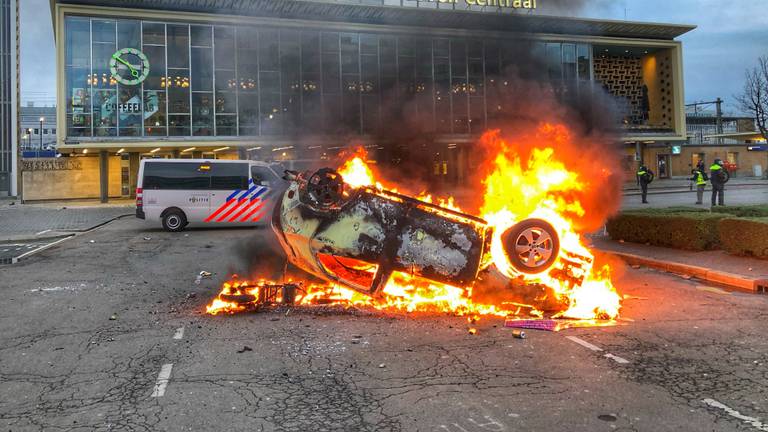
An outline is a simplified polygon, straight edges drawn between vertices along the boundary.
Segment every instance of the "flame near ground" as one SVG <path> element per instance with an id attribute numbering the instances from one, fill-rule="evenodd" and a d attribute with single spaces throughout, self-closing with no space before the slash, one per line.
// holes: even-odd
<path id="1" fill-rule="evenodd" d="M 596 187 L 594 179 L 587 177 L 588 173 L 567 166 L 556 150 L 570 145 L 572 138 L 567 127 L 560 125 L 542 124 L 526 142 L 510 142 L 501 137 L 499 131 L 486 132 L 479 144 L 493 155 L 484 165 L 482 183 L 484 192 L 479 214 L 494 230 L 490 259 L 485 263 L 510 279 L 523 277 L 526 284 L 548 286 L 567 307 L 554 317 L 589 320 L 618 318 L 621 299 L 611 281 L 611 269 L 607 266 L 593 269 L 594 257 L 575 228 L 576 222 L 584 218 L 590 210 L 583 201 L 584 189 Z M 484 315 L 505 317 L 516 315 L 543 316 L 542 312 L 529 305 L 501 301 L 497 304 L 483 304 L 472 301 L 472 287 L 455 287 L 417 278 L 403 273 L 395 273 L 379 297 L 373 298 L 336 284 L 298 284 L 294 305 L 344 305 L 402 312 L 446 312 L 474 317 Z M 530 218 L 543 219 L 553 226 L 559 237 L 561 246 L 558 258 L 550 269 L 539 275 L 522 275 L 515 271 L 502 245 L 502 233 L 518 221 Z M 248 310 L 251 305 L 270 296 L 273 302 L 281 301 L 285 293 L 274 289 L 277 283 L 264 280 L 249 282 L 236 279 L 225 283 L 221 293 L 205 310 L 209 314 L 232 313 Z M 363 151 L 345 161 L 338 171 L 350 187 L 368 186 L 395 191 L 398 184 L 383 184 L 368 164 Z M 462 212 L 454 197 L 437 198 L 423 191 L 416 198 Z M 559 275 L 575 271 L 566 264 L 578 260 L 578 283 Z M 553 143 L 542 147 L 538 142 Z"/>

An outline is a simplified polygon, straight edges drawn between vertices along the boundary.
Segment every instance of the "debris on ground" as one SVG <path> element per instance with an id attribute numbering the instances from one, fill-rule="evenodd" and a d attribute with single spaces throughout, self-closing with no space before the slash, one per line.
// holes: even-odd
<path id="1" fill-rule="evenodd" d="M 591 320 L 569 319 L 561 319 L 543 318 L 541 319 L 507 319 L 505 322 L 505 327 L 522 329 L 541 330 L 556 332 L 570 328 L 584 328 L 599 327 L 614 326 L 618 325 L 616 321 L 612 320 Z"/>
<path id="2" fill-rule="evenodd" d="M 477 329 L 475 328 L 470 328 L 468 331 L 469 334 L 472 335 L 476 335 L 477 333 Z"/>
<path id="3" fill-rule="evenodd" d="M 253 349 L 251 347 L 247 346 L 243 346 L 243 348 L 242 349 L 237 351 L 237 353 L 243 353 L 247 351 L 253 351 Z"/>
<path id="4" fill-rule="evenodd" d="M 195 282 L 195 284 L 200 284 L 203 278 L 207 278 L 211 277 L 212 273 L 210 272 L 205 271 L 201 271 L 196 277 Z"/>
<path id="5" fill-rule="evenodd" d="M 639 269 L 641 266 L 637 264 L 635 264 L 630 266 L 634 269 Z"/>
<path id="6" fill-rule="evenodd" d="M 505 327 L 541 330 L 552 331 L 559 331 L 561 323 L 553 319 L 509 319 L 505 321 Z"/>
<path id="7" fill-rule="evenodd" d="M 519 339 L 526 339 L 526 337 L 527 337 L 525 332 L 519 329 L 514 329 L 512 332 L 513 337 Z"/>
<path id="8" fill-rule="evenodd" d="M 144 240 L 147 241 L 151 240 L 153 238 L 149 237 L 144 237 Z"/>
<path id="9" fill-rule="evenodd" d="M 110 316 L 109 319 L 110 320 L 117 320 L 117 316 L 118 315 L 114 314 Z"/>
<path id="10" fill-rule="evenodd" d="M 383 364 L 379 364 L 378 367 L 381 368 L 385 368 L 385 364 L 381 363 Z"/>

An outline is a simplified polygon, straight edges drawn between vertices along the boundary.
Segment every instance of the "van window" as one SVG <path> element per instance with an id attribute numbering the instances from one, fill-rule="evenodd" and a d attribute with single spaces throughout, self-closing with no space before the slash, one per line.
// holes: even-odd
<path id="1" fill-rule="evenodd" d="M 207 190 L 210 186 L 210 178 L 208 173 L 199 169 L 200 163 L 184 163 L 154 162 L 152 163 L 145 163 L 144 172 L 143 188 L 149 190 L 157 190 L 161 189 L 174 190 Z"/>
<path id="2" fill-rule="evenodd" d="M 251 175 L 254 182 L 257 185 L 269 187 L 271 185 L 273 185 L 280 180 L 269 168 L 265 167 L 255 166 L 251 166 Z"/>
<path id="3" fill-rule="evenodd" d="M 211 172 L 211 189 L 218 190 L 239 190 L 248 189 L 248 163 L 212 163 Z"/>

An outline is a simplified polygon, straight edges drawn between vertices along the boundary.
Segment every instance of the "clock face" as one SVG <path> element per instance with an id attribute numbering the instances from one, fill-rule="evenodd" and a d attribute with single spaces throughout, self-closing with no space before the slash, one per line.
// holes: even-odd
<path id="1" fill-rule="evenodd" d="M 114 53 L 110 60 L 110 70 L 112 75 L 119 84 L 126 85 L 137 85 L 143 82 L 147 77 L 150 71 L 150 67 L 149 60 L 143 52 L 133 48 L 123 48 Z"/>

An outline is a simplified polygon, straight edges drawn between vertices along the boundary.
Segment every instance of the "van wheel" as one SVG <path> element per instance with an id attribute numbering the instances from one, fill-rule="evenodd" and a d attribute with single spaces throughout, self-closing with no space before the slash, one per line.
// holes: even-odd
<path id="1" fill-rule="evenodd" d="M 185 215 L 182 211 L 178 210 L 169 210 L 162 218 L 162 224 L 165 230 L 172 232 L 177 232 L 182 231 L 187 224 L 187 220 Z"/>

